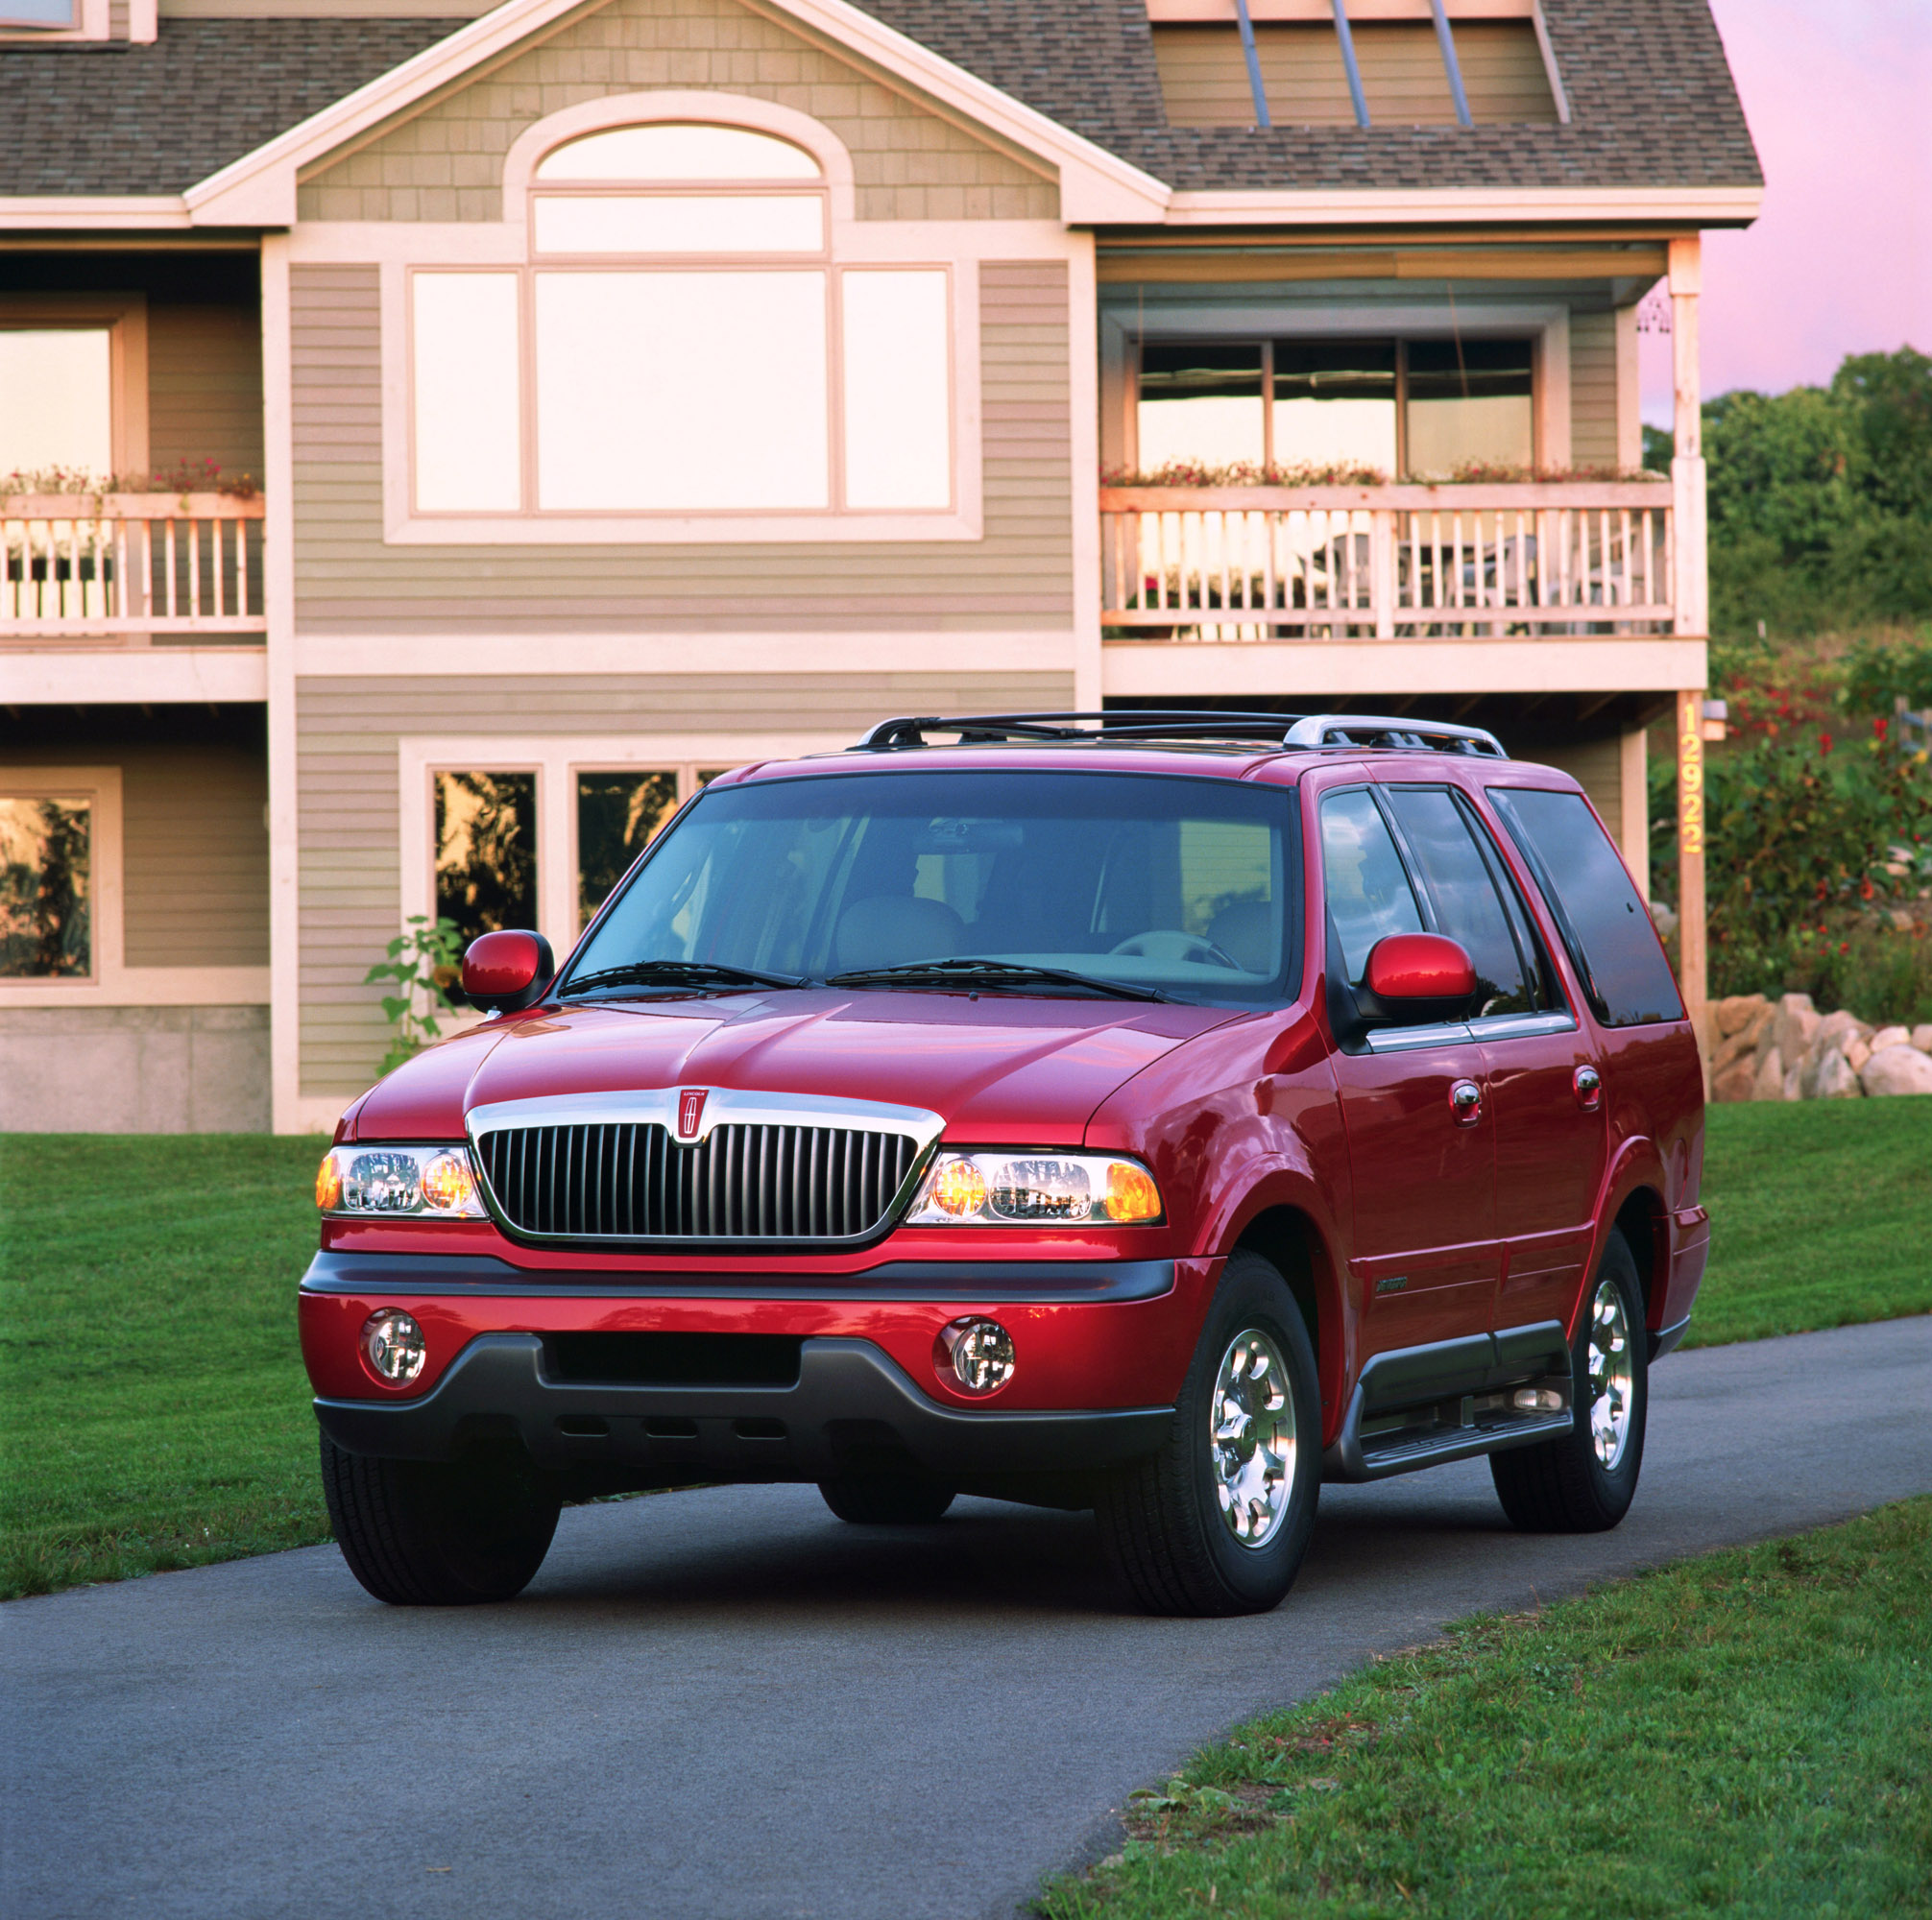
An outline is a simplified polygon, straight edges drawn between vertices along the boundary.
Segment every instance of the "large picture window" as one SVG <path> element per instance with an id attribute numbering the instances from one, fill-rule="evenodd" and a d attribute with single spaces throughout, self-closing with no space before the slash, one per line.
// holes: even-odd
<path id="1" fill-rule="evenodd" d="M 739 126 L 664 122 L 595 131 L 559 144 L 537 163 L 527 184 L 529 260 L 519 267 L 415 269 L 409 276 L 412 513 L 423 516 L 750 516 L 929 515 L 954 511 L 953 277 L 949 266 L 838 261 L 828 183 L 818 159 L 796 142 Z"/>
<path id="2" fill-rule="evenodd" d="M 1212 468 L 1239 464 L 1274 467 L 1356 465 L 1376 468 L 1395 478 L 1442 479 L 1474 466 L 1530 468 L 1535 462 L 1533 347 L 1528 339 L 1453 337 L 1441 339 L 1144 341 L 1141 345 L 1137 417 L 1138 467 L 1148 473 L 1173 463 Z"/>

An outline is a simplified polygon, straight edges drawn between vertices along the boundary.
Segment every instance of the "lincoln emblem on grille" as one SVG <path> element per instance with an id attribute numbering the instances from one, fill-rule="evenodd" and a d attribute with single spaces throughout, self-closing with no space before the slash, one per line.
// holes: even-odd
<path id="1" fill-rule="evenodd" d="M 680 1092 L 677 1121 L 677 1137 L 681 1142 L 689 1143 L 697 1139 L 708 1095 L 708 1089 L 684 1089 Z"/>

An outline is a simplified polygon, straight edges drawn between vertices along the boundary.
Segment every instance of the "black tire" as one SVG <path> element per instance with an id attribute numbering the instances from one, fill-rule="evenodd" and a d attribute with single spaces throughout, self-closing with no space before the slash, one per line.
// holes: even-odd
<path id="1" fill-rule="evenodd" d="M 508 1601 L 525 1587 L 543 1564 L 557 1524 L 561 1501 L 553 1484 L 534 1470 L 520 1450 L 507 1450 L 446 1464 L 359 1456 L 342 1451 L 324 1433 L 320 1441 L 322 1478 L 333 1532 L 352 1574 L 373 1596 L 394 1605 L 447 1606 Z"/>
<path id="2" fill-rule="evenodd" d="M 1272 1610 L 1288 1593 L 1301 1563 L 1314 1524 L 1321 1476 L 1321 1418 L 1316 1361 L 1306 1324 L 1286 1284 L 1271 1263 L 1253 1252 L 1240 1249 L 1229 1259 L 1184 1381 L 1166 1442 L 1156 1454 L 1115 1471 L 1097 1487 L 1097 1517 L 1109 1560 L 1139 1604 L 1149 1613 L 1171 1616 L 1225 1616 Z M 1239 1336 L 1252 1331 L 1266 1334 L 1283 1362 L 1281 1383 L 1293 1422 L 1293 1461 L 1279 1517 L 1258 1546 L 1238 1539 L 1223 1512 L 1211 1423 L 1218 1378 Z"/>
<path id="3" fill-rule="evenodd" d="M 847 1524 L 873 1525 L 904 1525 L 928 1524 L 938 1521 L 952 1505 L 957 1491 L 949 1485 L 909 1476 L 906 1476 L 856 1473 L 819 1483 L 819 1491 L 833 1513 Z"/>
<path id="4" fill-rule="evenodd" d="M 1555 1440 L 1491 1454 L 1490 1467 L 1498 1498 L 1511 1524 L 1525 1531 L 1593 1532 L 1616 1527 L 1630 1507 L 1638 1482 L 1644 1447 L 1648 1404 L 1648 1345 L 1642 1290 L 1634 1260 L 1622 1234 L 1612 1231 L 1585 1298 L 1572 1350 L 1573 1404 L 1577 1418 L 1571 1432 Z M 1598 1308 L 1606 1288 L 1615 1290 L 1622 1314 L 1625 1344 L 1616 1354 L 1629 1356 L 1629 1420 L 1620 1451 L 1608 1464 L 1600 1456 L 1591 1416 L 1597 1394 L 1592 1381 L 1591 1356 Z"/>

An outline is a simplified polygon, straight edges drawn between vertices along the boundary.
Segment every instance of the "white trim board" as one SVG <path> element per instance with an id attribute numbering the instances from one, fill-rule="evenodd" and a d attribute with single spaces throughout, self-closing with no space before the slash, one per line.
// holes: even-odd
<path id="1" fill-rule="evenodd" d="M 9 705 L 100 705 L 107 697 L 127 704 L 260 703 L 267 698 L 268 678 L 264 648 L 169 646 L 5 652 L 4 660 L 5 698 Z"/>

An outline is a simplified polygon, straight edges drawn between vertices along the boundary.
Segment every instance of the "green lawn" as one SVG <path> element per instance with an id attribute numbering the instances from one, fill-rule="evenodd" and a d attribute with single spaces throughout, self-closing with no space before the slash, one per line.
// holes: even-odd
<path id="1" fill-rule="evenodd" d="M 1702 1910 L 1755 1920 L 1932 1913 L 1932 1657 L 1924 1597 L 1932 1586 L 1932 1499 L 1920 1499 L 1807 1536 L 1690 1561 L 1533 1615 L 1467 1620 L 1439 1644 L 1379 1662 L 1307 1706 L 1255 1721 L 1196 1757 L 1180 1778 L 1130 1803 L 1128 1846 L 1090 1874 L 1054 1883 L 1040 1905 L 1048 1920 L 1170 1920 L 1210 1913 L 1268 1920 L 1363 1920 L 1411 1914 L 1458 1920 L 1638 1920 Z"/>
<path id="2" fill-rule="evenodd" d="M 131 1137 L 0 1135 L 0 1598 L 229 1558 L 328 1539 L 315 1463 L 314 1425 L 296 1337 L 295 1287 L 317 1239 L 312 1182 L 323 1141 L 255 1136 Z"/>
<path id="3" fill-rule="evenodd" d="M 311 1188 L 320 1141 L 255 1137 L 36 1137 L 0 1135 L 0 1598 L 263 1551 L 327 1538 L 313 1463 L 313 1428 L 295 1339 L 294 1288 L 315 1241 Z M 1716 1226 L 1714 1263 L 1700 1299 L 1691 1342 L 1711 1343 L 1932 1309 L 1932 1100 L 1724 1107 L 1712 1111 L 1705 1193 Z"/>
<path id="4" fill-rule="evenodd" d="M 1932 1311 L 1932 1098 L 1902 1098 L 1726 1105 L 1708 1109 L 1704 1202 L 1712 1217 L 1713 1254 L 1685 1346 L 1711 1345 Z"/>

